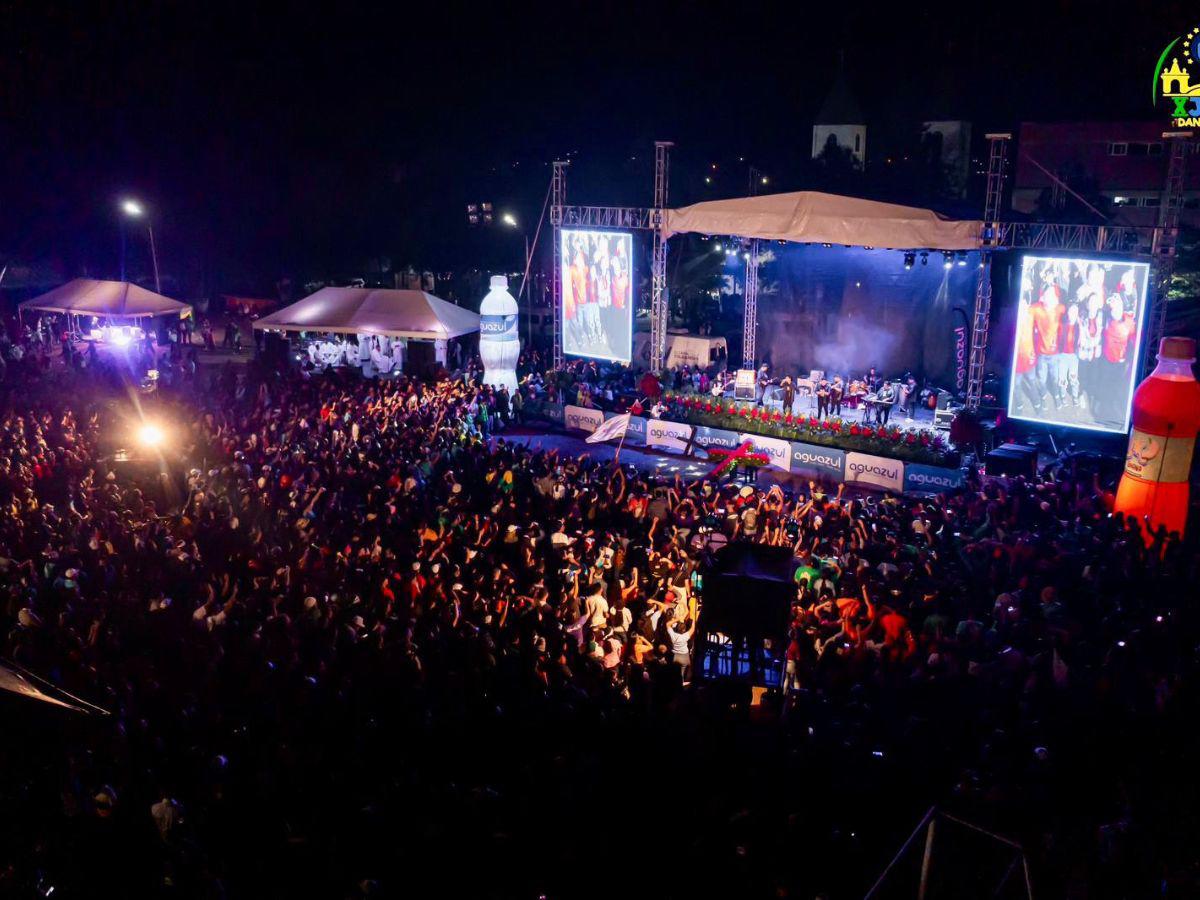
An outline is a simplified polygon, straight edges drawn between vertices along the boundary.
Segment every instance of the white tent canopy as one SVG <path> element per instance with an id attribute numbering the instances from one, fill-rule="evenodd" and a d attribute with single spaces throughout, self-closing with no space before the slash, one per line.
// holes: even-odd
<path id="1" fill-rule="evenodd" d="M 711 235 L 727 235 L 802 243 L 821 243 L 895 249 L 972 250 L 980 247 L 981 221 L 948 219 L 930 210 L 817 192 L 806 191 L 704 202 L 664 212 L 663 236 L 687 232 Z"/>
<path id="2" fill-rule="evenodd" d="M 104 317 L 123 317 L 140 318 L 171 314 L 183 314 L 191 310 L 190 306 L 127 282 L 77 278 L 44 294 L 20 304 L 20 310 L 40 311 Z"/>
<path id="3" fill-rule="evenodd" d="M 479 315 L 422 291 L 339 287 L 325 287 L 307 297 L 253 322 L 254 329 L 365 334 L 402 338 L 432 340 L 451 338 L 479 331 Z"/>

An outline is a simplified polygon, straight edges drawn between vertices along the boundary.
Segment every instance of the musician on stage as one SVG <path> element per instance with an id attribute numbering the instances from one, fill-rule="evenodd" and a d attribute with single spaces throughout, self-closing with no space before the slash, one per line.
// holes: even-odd
<path id="1" fill-rule="evenodd" d="M 818 407 L 817 412 L 818 418 L 823 418 L 829 413 L 831 392 L 831 385 L 827 378 L 822 377 L 817 386 L 816 394 Z"/>
<path id="2" fill-rule="evenodd" d="M 785 413 L 792 411 L 795 398 L 795 389 L 794 384 L 790 376 L 785 376 L 781 383 L 783 409 Z"/>
<path id="3" fill-rule="evenodd" d="M 889 382 L 885 382 L 878 393 L 877 408 L 877 415 L 879 423 L 882 425 L 888 424 L 892 407 L 896 404 L 897 396 L 894 386 Z"/>
<path id="4" fill-rule="evenodd" d="M 917 382 L 915 378 L 910 373 L 901 388 L 900 406 L 905 416 L 906 421 L 912 421 L 915 417 L 916 409 L 919 393 Z"/>
<path id="5" fill-rule="evenodd" d="M 864 379 L 867 389 L 869 393 L 876 393 L 879 391 L 882 381 L 881 377 L 878 374 L 875 367 L 871 367 Z"/>
<path id="6" fill-rule="evenodd" d="M 842 412 L 842 404 L 845 391 L 843 380 L 841 375 L 836 375 L 830 388 L 829 403 L 830 410 L 833 415 L 840 416 Z"/>

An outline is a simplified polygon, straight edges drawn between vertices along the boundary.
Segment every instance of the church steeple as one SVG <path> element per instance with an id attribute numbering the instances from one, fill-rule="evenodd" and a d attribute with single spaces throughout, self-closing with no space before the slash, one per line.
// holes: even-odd
<path id="1" fill-rule="evenodd" d="M 866 153 L 866 120 L 850 88 L 846 73 L 843 54 L 839 53 L 839 65 L 831 88 L 814 122 L 813 133 L 812 158 L 818 158 L 824 152 L 831 139 L 839 146 L 848 149 L 859 167 L 864 166 Z"/>

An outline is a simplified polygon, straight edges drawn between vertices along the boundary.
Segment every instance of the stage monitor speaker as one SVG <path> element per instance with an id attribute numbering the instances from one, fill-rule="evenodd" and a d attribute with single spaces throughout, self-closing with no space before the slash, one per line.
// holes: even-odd
<path id="1" fill-rule="evenodd" d="M 953 400 L 953 395 L 948 391 L 941 389 L 937 389 L 937 398 L 936 409 L 941 410 L 946 409 Z"/>
<path id="2" fill-rule="evenodd" d="M 988 453 L 985 458 L 985 469 L 989 476 L 1015 476 L 1036 477 L 1037 473 L 1038 453 L 1037 448 L 1019 444 L 1006 443 Z"/>
<path id="3" fill-rule="evenodd" d="M 933 423 L 936 430 L 947 431 L 949 430 L 960 409 L 956 408 L 950 409 L 939 406 L 935 411 Z"/>

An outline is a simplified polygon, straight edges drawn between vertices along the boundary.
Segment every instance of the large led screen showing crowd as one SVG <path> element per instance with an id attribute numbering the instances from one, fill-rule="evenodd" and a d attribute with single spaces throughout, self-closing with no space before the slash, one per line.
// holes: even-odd
<path id="1" fill-rule="evenodd" d="M 1132 396 L 1138 372 L 1149 270 L 1148 263 L 1028 256 L 1023 259 L 1007 415 L 1012 418 L 1091 430 L 1120 433 L 1128 430 Z"/>
<path id="2" fill-rule="evenodd" d="M 632 233 L 568 229 L 561 230 L 562 289 L 562 346 L 565 354 L 627 363 L 631 361 L 633 309 Z"/>

